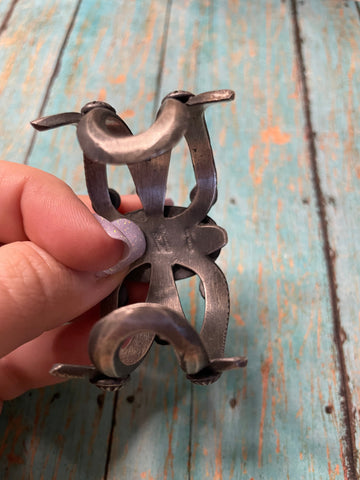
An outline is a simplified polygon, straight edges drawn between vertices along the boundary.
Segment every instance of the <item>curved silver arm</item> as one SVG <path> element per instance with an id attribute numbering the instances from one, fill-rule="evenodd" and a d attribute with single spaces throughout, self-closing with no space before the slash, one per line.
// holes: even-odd
<path id="1" fill-rule="evenodd" d="M 85 155 L 96 162 L 114 164 L 132 164 L 156 157 L 171 149 L 177 144 L 187 131 L 189 120 L 189 113 L 186 105 L 174 99 L 169 98 L 165 100 L 153 125 L 144 132 L 137 135 L 122 137 L 120 125 L 124 123 L 115 113 L 106 108 L 95 108 L 82 117 L 78 125 L 77 134 L 80 145 Z"/>
<path id="2" fill-rule="evenodd" d="M 99 372 L 111 378 L 126 378 L 140 363 L 150 348 L 151 344 L 144 348 L 144 343 L 136 341 L 139 334 L 149 333 L 152 338 L 156 334 L 161 338 L 172 345 L 181 367 L 191 381 L 200 384 L 208 384 L 216 380 L 222 371 L 245 366 L 247 362 L 245 357 L 216 358 L 210 359 L 207 351 L 199 335 L 187 321 L 185 317 L 166 306 L 154 303 L 138 303 L 117 309 L 112 312 L 95 324 L 91 331 L 89 341 L 89 354 L 92 361 Z"/>
<path id="3" fill-rule="evenodd" d="M 99 371 L 110 377 L 123 377 L 128 375 L 144 357 L 151 345 L 144 351 L 137 351 L 142 345 L 132 345 L 132 340 L 136 338 L 136 334 L 148 332 L 159 335 L 162 339 L 167 341 L 173 346 L 182 368 L 187 374 L 195 374 L 208 365 L 210 361 L 198 334 L 184 318 L 173 310 L 165 306 L 153 303 L 139 303 L 132 305 L 126 306 L 112 312 L 95 324 L 90 334 L 89 343 L 89 353 L 92 361 Z"/>

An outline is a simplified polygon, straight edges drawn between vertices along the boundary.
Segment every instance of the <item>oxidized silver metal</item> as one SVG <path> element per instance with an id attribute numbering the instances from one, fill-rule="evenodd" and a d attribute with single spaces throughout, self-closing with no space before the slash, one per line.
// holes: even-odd
<path id="1" fill-rule="evenodd" d="M 92 329 L 89 341 L 89 353 L 94 366 L 88 367 L 58 364 L 51 369 L 53 374 L 73 378 L 86 377 L 101 388 L 111 390 L 120 388 L 127 380 L 130 374 L 144 359 L 154 340 L 173 346 L 181 368 L 193 383 L 208 384 L 217 380 L 224 370 L 246 366 L 246 357 L 223 358 L 229 317 L 229 294 L 226 278 L 215 262 L 220 250 L 227 242 L 226 232 L 207 216 L 217 197 L 217 182 L 215 165 L 204 115 L 204 108 L 211 103 L 234 100 L 234 91 L 220 90 L 194 95 L 188 92 L 176 91 L 165 97 L 154 123 L 146 132 L 134 136 L 112 107 L 104 102 L 92 102 L 85 105 L 80 113 L 66 113 L 38 119 L 32 123 L 37 130 L 45 130 L 72 123 L 77 124 L 77 136 L 84 155 L 84 164 L 87 188 L 94 209 L 97 214 L 112 222 L 125 218 L 143 233 L 146 245 L 144 254 L 131 264 L 128 277 L 134 280 L 150 283 L 146 302 L 132 305 L 119 305 L 119 288 L 101 303 L 103 317 Z M 190 151 L 196 182 L 189 207 L 165 206 L 166 187 L 171 150 L 184 135 Z M 143 208 L 122 216 L 114 206 L 109 193 L 106 172 L 106 164 L 126 164 L 130 171 Z M 201 293 L 205 299 L 205 310 L 201 332 L 197 332 L 186 319 L 179 298 L 175 281 L 196 274 L 201 282 Z"/>

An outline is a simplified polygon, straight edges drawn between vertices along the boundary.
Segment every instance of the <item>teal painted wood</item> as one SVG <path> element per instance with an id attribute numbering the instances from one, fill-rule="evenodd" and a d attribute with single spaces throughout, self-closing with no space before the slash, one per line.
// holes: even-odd
<path id="1" fill-rule="evenodd" d="M 4 27 L 2 28 L 6 28 L 6 26 L 4 23 L 6 19 L 6 17 L 11 9 L 12 3 L 13 3 L 12 0 L 4 0 L 0 2 L 0 25 Z"/>
<path id="2" fill-rule="evenodd" d="M 107 478 L 152 479 L 263 479 L 279 478 L 328 479 L 345 478 L 342 455 L 342 426 L 338 374 L 327 279 L 311 177 L 294 48 L 289 4 L 279 2 L 241 2 L 173 1 L 163 70 L 158 72 L 166 27 L 166 2 L 91 1 L 82 2 L 43 114 L 80 109 L 83 103 L 96 97 L 111 102 L 136 131 L 146 128 L 152 120 L 155 99 L 178 87 L 197 92 L 215 88 L 234 88 L 237 93 L 236 104 L 209 108 L 207 115 L 219 172 L 220 190 L 213 217 L 228 230 L 230 240 L 219 260 L 230 281 L 232 312 L 227 350 L 229 354 L 247 353 L 250 361 L 247 370 L 225 374 L 215 386 L 194 389 L 183 377 L 169 348 L 157 347 L 120 395 L 113 420 L 112 415 L 113 396 L 104 396 L 81 381 L 36 391 L 6 405 L 0 423 L 2 435 L 0 469 L 8 479 L 51 478 L 98 479 L 107 471 Z M 344 136 L 344 111 L 349 115 L 355 132 L 356 111 L 337 108 L 328 113 L 326 99 L 322 98 L 322 77 L 333 77 L 325 62 L 316 64 L 316 53 L 327 38 L 330 53 L 331 38 L 339 38 L 343 27 L 355 32 L 354 9 L 340 15 L 333 5 L 300 11 L 301 24 L 306 36 L 317 46 L 309 53 L 304 43 L 311 90 L 319 93 L 312 100 L 319 126 L 338 120 L 338 130 Z M 77 192 L 85 192 L 80 154 L 73 127 L 38 135 L 29 162 L 66 180 Z M 353 253 L 352 277 L 357 289 L 355 241 L 342 244 L 341 229 L 348 207 L 356 205 L 355 178 L 349 180 L 351 197 L 330 181 L 334 171 L 341 178 L 339 159 L 329 156 L 328 164 L 322 176 L 344 201 L 337 217 L 328 213 L 337 251 L 343 253 L 336 268 L 342 271 L 340 290 L 343 320 L 344 302 L 350 298 L 345 275 L 349 265 L 346 249 Z M 31 65 L 55 64 L 60 46 L 76 3 L 62 2 L 63 10 L 44 26 L 46 52 L 38 56 L 35 42 L 24 47 Z M 192 169 L 184 146 L 180 145 L 171 166 L 169 194 L 182 205 L 186 201 L 193 182 Z M 53 69 L 48 67 L 45 76 L 31 82 L 33 93 L 21 114 L 21 126 L 37 114 Z M 1 123 L 7 141 L 0 154 L 23 158 L 31 136 L 15 141 L 24 127 L 10 131 Z M 182 287 L 184 308 L 195 323 L 204 305 L 198 299 L 196 282 L 193 278 Z M 9 93 L 9 113 L 17 112 L 16 81 L 21 78 L 22 91 L 28 91 L 28 78 L 19 67 L 3 84 Z M 110 169 L 111 184 L 123 193 L 132 187 L 123 167 Z M 333 83 L 335 106 L 351 103 L 356 96 L 355 83 L 351 99 L 342 79 L 343 90 Z M 345 347 L 355 394 L 356 390 L 355 341 Z M 351 36 L 339 43 L 346 73 L 347 56 L 356 50 Z M 341 140 L 333 146 L 325 129 L 321 147 L 329 154 L 342 148 Z M 9 26 L 15 32 L 21 24 L 20 9 Z M 23 13 L 28 15 L 38 3 L 29 0 Z M 348 168 L 357 170 L 353 156 Z M 42 9 L 61 4 L 48 2 Z M 112 442 L 107 466 L 108 442 Z"/>
<path id="3" fill-rule="evenodd" d="M 360 308 L 360 256 L 358 243 L 360 224 L 360 169 L 359 165 L 360 145 L 359 137 L 360 113 L 360 12 L 359 5 L 336 2 L 320 2 L 316 6 L 308 3 L 298 6 L 302 33 L 305 43 L 304 55 L 307 67 L 311 73 L 308 78 L 313 128 L 316 133 L 316 145 L 321 185 L 325 198 L 330 244 L 334 253 L 337 293 L 343 341 L 342 347 L 344 352 L 353 412 L 352 416 L 356 453 L 357 458 L 360 445 L 359 427 L 360 379 L 358 362 L 360 346 L 359 316 Z"/>
<path id="4" fill-rule="evenodd" d="M 210 3 L 206 2 L 175 2 L 172 12 L 162 88 L 164 92 L 175 82 L 183 88 L 197 91 L 230 87 L 236 90 L 237 98 L 234 106 L 210 107 L 207 114 L 219 171 L 220 193 L 214 216 L 228 231 L 230 242 L 221 255 L 221 263 L 230 281 L 232 309 L 228 347 L 229 354 L 248 352 L 249 364 L 246 371 L 229 373 L 208 389 L 194 388 L 191 452 L 191 478 L 237 479 L 306 478 L 333 478 L 342 476 L 340 407 L 337 395 L 339 389 L 325 266 L 305 141 L 303 112 L 297 82 L 290 6 L 280 2 L 267 2 L 263 9 L 255 2 Z M 182 161 L 178 171 L 183 186 L 191 179 L 190 169 Z M 326 405 L 335 406 L 332 415 L 325 414 Z"/>
<path id="5" fill-rule="evenodd" d="M 94 98 L 101 98 L 118 106 L 123 117 L 131 119 L 137 112 L 136 129 L 142 130 L 150 123 L 153 110 L 153 99 L 156 91 L 157 67 L 161 50 L 161 36 L 166 12 L 165 3 L 151 2 L 126 3 L 108 2 L 102 4 L 100 16 L 98 7 L 99 2 L 84 2 L 81 7 L 61 63 L 61 68 L 53 85 L 45 113 L 80 109 L 85 102 Z M 28 164 L 51 172 L 64 179 L 78 191 L 85 191 L 82 162 L 77 145 L 74 128 L 38 136 Z M 173 368 L 160 378 L 165 385 L 158 387 L 159 382 L 153 381 L 152 390 L 149 381 L 143 382 L 135 376 L 135 382 L 121 393 L 125 408 L 137 409 L 140 397 L 139 392 L 144 384 L 144 406 L 149 394 L 151 411 L 155 408 L 161 413 L 166 401 L 174 417 L 176 409 L 181 412 L 182 408 L 175 406 L 179 396 L 173 380 Z M 80 450 L 75 478 L 99 478 L 99 472 L 105 472 L 106 451 L 112 416 L 107 408 L 107 415 L 99 434 L 99 447 L 94 456 L 88 457 Z M 72 383 L 72 393 L 75 403 L 68 408 L 60 403 L 58 408 L 65 408 L 66 423 L 75 426 L 71 436 L 64 436 L 63 450 L 71 449 L 82 441 L 83 433 L 82 423 L 89 420 L 89 415 L 74 415 L 74 405 L 82 406 L 76 389 L 92 392 L 94 387 Z M 68 461 L 67 456 L 57 456 L 53 453 L 48 457 L 37 456 L 34 464 L 24 460 L 21 467 L 12 468 L 9 474 L 19 476 L 19 470 L 25 475 L 29 472 L 35 476 L 44 471 L 55 477 L 54 462 L 59 471 L 66 472 Z M 149 445 L 156 436 L 158 445 L 169 445 L 168 429 L 163 421 L 154 418 L 146 436 L 141 435 Z M 132 431 L 136 429 L 134 425 L 128 425 L 131 416 L 124 416 L 121 409 L 118 424 L 125 435 L 119 441 L 123 443 L 126 452 L 132 443 Z M 121 192 L 131 191 L 132 187 L 127 179 L 125 168 L 120 168 L 110 171 L 110 179 Z M 170 471 L 174 466 L 170 454 L 167 461 L 163 449 L 156 448 L 147 457 L 148 461 Z M 116 462 L 121 461 L 121 470 L 131 470 L 132 457 L 124 458 L 123 449 L 118 451 L 115 440 L 111 458 Z M 182 452 L 187 449 L 189 434 L 181 437 L 177 432 L 183 426 L 175 424 L 175 428 L 171 427 L 171 435 Z M 57 418 L 59 412 L 54 407 L 47 415 L 47 421 L 51 426 L 54 422 L 61 431 L 65 430 L 54 421 L 52 415 Z M 39 435 L 54 435 L 53 430 L 43 424 Z M 185 403 L 186 413 L 183 417 L 189 431 L 189 408 Z M 137 391 L 136 400 L 132 406 L 130 401 L 133 391 Z M 187 476 L 187 463 L 180 465 Z M 21 435 L 16 439 L 20 446 L 24 439 Z M 91 401 L 95 409 L 97 402 L 93 395 Z M 108 409 L 112 397 L 108 396 L 106 404 Z M 139 416 L 138 423 L 143 424 L 144 416 Z M 159 424 L 164 424 L 164 433 L 159 428 Z M 143 9 L 147 9 L 148 15 L 142 15 Z M 56 387 L 60 392 L 67 387 Z M 159 360 L 149 360 L 156 365 Z M 151 365 L 147 367 L 151 371 L 155 368 Z M 137 456 L 135 464 L 140 467 Z M 138 62 L 132 60 L 138 57 Z"/>
<path id="6" fill-rule="evenodd" d="M 100 15 L 89 2 L 82 5 L 78 16 L 93 26 L 87 35 L 79 19 L 76 24 L 63 59 L 62 66 L 55 83 L 46 110 L 47 114 L 67 109 L 80 109 L 85 102 L 93 98 L 101 98 L 115 105 L 121 114 L 136 131 L 144 130 L 153 120 L 154 100 L 156 93 L 157 70 L 160 59 L 162 36 L 166 14 L 166 3 L 150 2 L 105 3 Z M 130 478 L 138 478 L 142 475 L 151 475 L 155 478 L 171 477 L 176 472 L 176 478 L 187 478 L 188 472 L 187 462 L 184 458 L 187 454 L 190 426 L 190 390 L 178 368 L 171 351 L 162 347 L 161 352 L 157 348 L 139 372 L 135 373 L 131 383 L 119 395 L 108 474 L 108 478 L 116 478 L 120 475 Z M 82 167 L 74 130 L 70 129 L 38 136 L 30 161 L 31 165 L 43 168 L 64 178 L 77 191 L 85 191 Z M 109 168 L 111 184 L 121 192 L 131 192 L 133 188 L 125 168 Z M 103 42 L 93 52 L 98 32 L 103 32 Z M 74 64 L 76 63 L 80 76 L 74 76 Z M 162 365 L 160 373 L 156 373 L 158 365 Z M 92 68 L 96 57 L 97 69 Z M 71 88 L 63 88 L 71 81 Z"/>
<path id="7" fill-rule="evenodd" d="M 20 0 L 15 7 L 6 29 L 0 37 L 0 92 L 3 108 L 3 114 L 0 119 L 0 159 L 23 163 L 33 134 L 29 121 L 38 115 L 45 94 L 46 88 L 56 64 L 58 54 L 73 14 L 76 3 L 70 0 L 61 1 L 57 0 L 46 2 L 39 0 Z"/>
<path id="8" fill-rule="evenodd" d="M 2 479 L 33 478 L 102 478 L 107 451 L 107 435 L 111 427 L 111 420 L 113 399 L 91 389 L 86 384 L 69 384 L 32 392 L 12 402 L 7 403 L 0 418 L 1 443 L 0 468 Z M 0 123 L 1 138 L 0 143 L 1 159 L 23 162 L 33 134 L 28 121 L 38 114 L 49 82 L 54 69 L 63 40 L 72 18 L 76 4 L 70 1 L 50 2 L 22 1 L 17 3 L 7 27 L 0 38 L 0 61 L 2 73 L 0 83 L 3 113 Z"/>
<path id="9" fill-rule="evenodd" d="M 61 66 L 44 111 L 45 115 L 66 111 L 79 111 L 84 104 L 93 99 L 105 100 L 114 106 L 118 112 L 135 132 L 140 132 L 149 126 L 153 120 L 154 99 L 166 9 L 166 0 L 161 1 L 131 2 L 113 0 L 105 1 L 93 1 L 82 2 L 77 21 L 62 59 Z M 86 193 L 81 151 L 78 145 L 74 128 L 69 127 L 38 135 L 30 161 L 31 165 L 44 169 L 62 178 L 78 193 Z M 109 172 L 109 183 L 123 193 L 129 193 L 134 190 L 126 167 L 110 167 Z"/>
<path id="10" fill-rule="evenodd" d="M 170 348 L 154 346 L 147 360 L 133 376 L 132 384 L 125 392 L 120 394 L 116 412 L 116 422 L 113 435 L 108 475 L 108 479 L 115 480 L 119 478 L 138 479 L 188 479 L 188 473 L 189 441 L 191 429 L 191 402 L 190 387 L 178 365 L 176 359 Z"/>
<path id="11" fill-rule="evenodd" d="M 4 480 L 27 479 L 103 479 L 106 461 L 108 434 L 111 428 L 112 410 L 112 398 L 82 382 L 69 382 L 55 387 L 45 388 L 30 392 L 11 402 L 6 403 L 0 419 L 1 440 L 0 445 L 0 467 L 1 475 Z"/>

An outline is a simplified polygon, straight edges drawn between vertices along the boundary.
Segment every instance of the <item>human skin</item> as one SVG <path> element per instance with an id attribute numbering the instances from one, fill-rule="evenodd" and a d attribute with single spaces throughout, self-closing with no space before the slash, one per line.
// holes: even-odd
<path id="1" fill-rule="evenodd" d="M 99 318 L 99 302 L 109 294 L 124 278 L 126 270 L 107 277 L 98 276 L 100 272 L 116 264 L 122 257 L 124 246 L 122 242 L 109 237 L 92 214 L 88 198 L 79 199 L 67 185 L 52 175 L 24 165 L 0 161 L 0 353 L 0 404 L 21 394 L 30 389 L 52 384 L 61 381 L 47 373 L 54 363 L 90 364 L 87 349 L 87 339 L 92 326 Z M 142 207 L 136 196 L 122 196 L 122 213 Z M 135 301 L 142 298 L 141 288 L 133 288 L 131 294 Z"/>

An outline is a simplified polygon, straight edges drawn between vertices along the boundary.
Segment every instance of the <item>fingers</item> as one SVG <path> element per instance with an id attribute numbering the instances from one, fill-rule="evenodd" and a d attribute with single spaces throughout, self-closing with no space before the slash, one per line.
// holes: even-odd
<path id="1" fill-rule="evenodd" d="M 93 273 L 75 271 L 65 266 L 55 259 L 44 250 L 31 242 L 25 241 L 2 246 L 0 250 L 0 357 L 4 356 L 14 349 L 40 335 L 45 331 L 56 327 L 77 317 L 98 303 L 120 284 L 126 272 L 113 275 L 100 279 Z"/>
<path id="2" fill-rule="evenodd" d="M 121 198 L 121 203 L 119 208 L 119 212 L 123 214 L 127 213 L 128 212 L 137 210 L 142 208 L 142 205 L 140 200 L 138 196 L 136 195 L 122 195 Z"/>
<path id="3" fill-rule="evenodd" d="M 58 383 L 65 380 L 52 375 L 48 372 L 55 363 L 67 363 L 81 365 L 90 365 L 87 346 L 89 334 L 93 325 L 99 318 L 100 308 L 95 307 L 71 324 L 60 327 L 44 333 L 37 338 L 23 345 L 0 360 L 0 400 L 9 400 L 20 395 L 28 390 Z"/>
<path id="4" fill-rule="evenodd" d="M 0 360 L 0 401 L 9 400 L 15 398 L 28 390 L 58 383 L 66 380 L 52 375 L 48 372 L 54 364 L 59 363 L 82 365 L 90 365 L 91 363 L 88 353 L 88 340 L 91 329 L 96 321 L 100 319 L 100 306 L 97 305 L 70 324 L 59 327 L 46 332 L 14 350 Z M 145 300 L 147 291 L 147 284 L 131 282 L 127 286 L 130 303 L 141 302 Z"/>
<path id="5" fill-rule="evenodd" d="M 0 161 L 0 246 L 0 300 L 0 399 L 13 397 L 30 388 L 57 382 L 48 372 L 53 363 L 88 363 L 87 348 L 88 333 L 95 318 L 88 314 L 81 320 L 65 326 L 60 326 L 97 304 L 122 282 L 125 272 L 99 279 L 94 272 L 102 271 L 115 264 L 123 257 L 123 242 L 109 237 L 84 203 L 80 201 L 68 186 L 53 176 L 27 166 Z M 142 208 L 139 199 L 135 196 L 122 196 L 121 213 Z"/>
<path id="6" fill-rule="evenodd" d="M 90 212 L 65 183 L 51 175 L 31 167 L 0 160 L 0 243 L 9 243 L 19 241 L 30 240 L 45 250 L 60 262 L 73 269 L 85 271 L 99 271 L 107 268 L 115 264 L 120 260 L 123 250 L 123 245 L 121 241 L 110 238 L 104 231 Z"/>
<path id="7" fill-rule="evenodd" d="M 126 281 L 125 284 L 126 289 L 127 293 L 128 304 L 132 304 L 145 301 L 148 293 L 149 285 L 148 283 L 130 281 Z"/>
<path id="8" fill-rule="evenodd" d="M 82 365 L 90 365 L 91 363 L 88 353 L 88 340 L 91 329 L 96 321 L 100 319 L 100 305 L 96 305 L 73 322 L 48 331 L 19 347 L 4 357 L 0 359 L 0 400 L 9 400 L 18 396 L 30 389 L 37 388 L 62 382 L 64 378 L 55 377 L 48 372 L 54 364 L 59 363 Z M 145 300 L 148 286 L 142 283 L 128 282 L 127 287 L 129 298 L 129 303 L 141 302 Z"/>
<path id="9" fill-rule="evenodd" d="M 121 195 L 121 203 L 119 208 L 119 212 L 123 214 L 143 208 L 140 200 L 138 196 L 136 195 Z M 92 209 L 91 201 L 89 197 L 84 195 L 79 196 L 79 197 L 83 203 L 87 206 L 89 210 L 93 212 L 93 207 Z"/>

